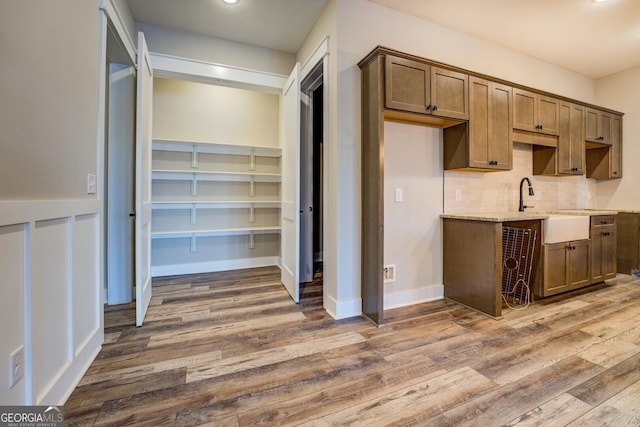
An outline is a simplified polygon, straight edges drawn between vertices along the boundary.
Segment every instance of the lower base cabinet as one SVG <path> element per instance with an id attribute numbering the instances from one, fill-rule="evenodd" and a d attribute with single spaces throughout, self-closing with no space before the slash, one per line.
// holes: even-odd
<path id="1" fill-rule="evenodd" d="M 630 212 L 619 212 L 616 218 L 617 242 L 616 263 L 617 261 L 616 269 L 618 273 L 631 274 L 635 270 L 640 269 L 640 212 Z"/>
<path id="2" fill-rule="evenodd" d="M 543 245 L 543 276 L 542 285 L 537 294 L 542 297 L 546 297 L 586 286 L 591 283 L 590 264 L 590 240 L 581 240 L 575 241 Z"/>
<path id="3" fill-rule="evenodd" d="M 591 283 L 598 283 L 608 279 L 615 278 L 617 269 L 616 256 L 616 248 L 617 244 L 616 237 L 616 217 L 613 215 L 591 216 Z"/>

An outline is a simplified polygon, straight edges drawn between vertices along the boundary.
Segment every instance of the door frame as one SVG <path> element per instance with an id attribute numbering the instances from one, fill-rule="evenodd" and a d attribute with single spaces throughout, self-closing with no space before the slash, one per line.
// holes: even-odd
<path id="1" fill-rule="evenodd" d="M 320 60 L 311 70 L 307 76 L 301 80 L 300 89 L 302 97 L 301 108 L 300 159 L 300 196 L 301 200 L 300 205 L 301 212 L 300 225 L 300 282 L 304 283 L 313 281 L 314 271 L 315 255 L 313 243 L 314 223 L 313 219 L 316 214 L 309 215 L 309 212 L 315 212 L 318 207 L 314 206 L 313 193 L 313 173 L 315 165 L 313 157 L 314 147 L 314 135 L 315 129 L 313 124 L 314 112 L 313 94 L 324 82 L 324 63 Z M 324 99 L 323 100 L 323 129 L 324 127 Z M 322 188 L 324 190 L 324 181 Z M 324 90 L 322 97 L 324 98 Z"/>

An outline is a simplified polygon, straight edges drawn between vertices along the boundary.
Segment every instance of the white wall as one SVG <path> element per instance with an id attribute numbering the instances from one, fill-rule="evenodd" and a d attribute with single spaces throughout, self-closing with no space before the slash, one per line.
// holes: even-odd
<path id="1" fill-rule="evenodd" d="M 0 200 L 96 198 L 86 194 L 87 173 L 96 173 L 96 137 L 98 58 L 98 22 L 97 1 L 80 2 L 69 0 L 42 3 L 33 1 L 7 0 L 0 4 L 0 57 L 3 65 L 0 69 L 0 130 L 0 196 Z M 23 171 L 36 171 L 26 175 Z"/>
<path id="2" fill-rule="evenodd" d="M 0 404 L 62 404 L 95 356 L 102 342 L 102 311 L 100 289 L 100 204 L 95 194 L 87 194 L 87 173 L 97 174 L 100 154 L 98 140 L 98 101 L 100 24 L 97 1 L 62 0 L 54 2 L 9 0 L 0 2 L 0 94 L 0 233 L 0 367 Z M 21 345 L 26 348 L 25 377 L 10 390 L 8 384 L 9 353 Z"/>
<path id="3" fill-rule="evenodd" d="M 138 31 L 144 32 L 149 50 L 152 52 L 215 63 L 285 75 L 289 75 L 295 63 L 294 55 L 278 51 L 186 32 L 142 23 L 138 23 L 136 27 Z"/>
<path id="4" fill-rule="evenodd" d="M 442 130 L 434 128 L 389 122 L 385 122 L 384 169 L 384 265 L 394 264 L 396 272 L 396 281 L 384 284 L 384 309 L 440 298 L 443 296 L 442 257 L 442 228 L 439 216 L 442 212 L 443 189 L 442 184 L 443 163 Z M 396 202 L 395 196 L 396 189 L 402 189 L 402 202 Z"/>
<path id="5" fill-rule="evenodd" d="M 278 95 L 249 90 L 155 77 L 154 82 L 153 119 L 153 138 L 217 142 L 228 144 L 242 144 L 275 147 L 279 146 L 279 104 L 280 100 Z"/>
<path id="6" fill-rule="evenodd" d="M 640 66 L 636 68 L 600 79 L 596 81 L 596 95 L 598 104 L 626 113 L 623 117 L 623 178 L 619 180 L 602 180 L 597 182 L 597 207 L 603 208 L 640 210 L 640 200 L 638 188 L 640 181 L 640 169 L 637 165 L 637 161 L 640 157 Z"/>

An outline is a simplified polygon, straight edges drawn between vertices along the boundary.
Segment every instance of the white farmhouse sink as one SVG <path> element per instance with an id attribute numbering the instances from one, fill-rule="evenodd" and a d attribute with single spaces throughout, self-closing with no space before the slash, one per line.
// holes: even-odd
<path id="1" fill-rule="evenodd" d="M 543 220 L 543 227 L 544 243 L 547 244 L 555 243 L 578 240 L 589 239 L 590 235 L 590 217 L 587 215 L 549 215 L 549 218 Z"/>

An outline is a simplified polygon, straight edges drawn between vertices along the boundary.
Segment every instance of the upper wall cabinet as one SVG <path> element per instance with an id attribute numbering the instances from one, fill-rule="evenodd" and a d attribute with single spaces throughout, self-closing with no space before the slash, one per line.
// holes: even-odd
<path id="1" fill-rule="evenodd" d="M 513 124 L 514 129 L 550 135 L 559 135 L 559 100 L 543 95 L 519 89 L 514 89 L 514 101 Z"/>
<path id="2" fill-rule="evenodd" d="M 591 108 L 586 108 L 586 120 L 585 137 L 586 141 L 607 144 L 611 143 L 612 122 L 613 116 L 611 113 Z"/>
<path id="3" fill-rule="evenodd" d="M 586 174 L 587 178 L 605 179 L 616 178 L 622 178 L 622 118 L 619 114 L 606 113 L 602 112 L 604 116 L 609 117 L 604 123 L 608 123 L 610 126 L 608 134 L 608 143 L 606 138 L 599 140 L 598 143 L 590 142 L 586 142 Z M 595 111 L 591 109 L 587 109 L 587 119 L 589 116 L 589 110 Z"/>
<path id="4" fill-rule="evenodd" d="M 560 104 L 560 130 L 558 142 L 558 172 L 561 174 L 573 174 L 580 175 L 584 174 L 584 166 L 585 148 L 584 137 L 585 107 L 563 101 Z"/>
<path id="5" fill-rule="evenodd" d="M 468 78 L 466 74 L 440 68 L 422 62 L 386 55 L 385 62 L 385 108 L 440 117 L 467 120 L 469 116 L 468 109 Z"/>
<path id="6" fill-rule="evenodd" d="M 469 77 L 470 113 L 469 122 L 444 129 L 444 169 L 451 169 L 510 170 L 512 166 L 513 143 L 512 138 L 512 87 L 475 77 Z"/>

